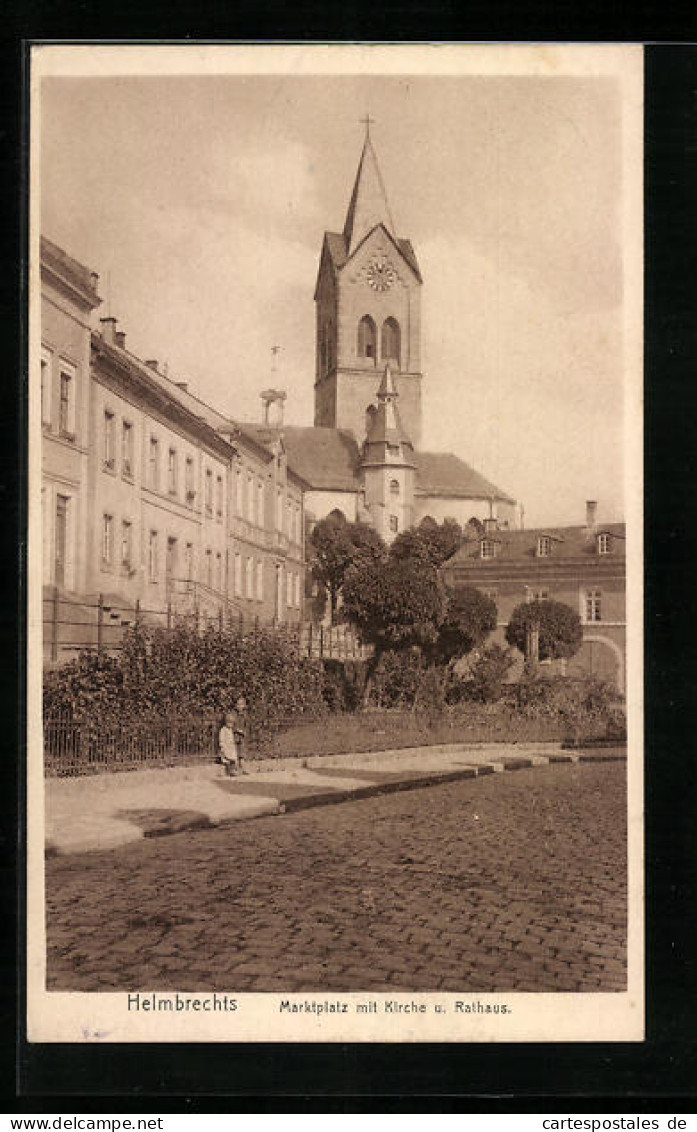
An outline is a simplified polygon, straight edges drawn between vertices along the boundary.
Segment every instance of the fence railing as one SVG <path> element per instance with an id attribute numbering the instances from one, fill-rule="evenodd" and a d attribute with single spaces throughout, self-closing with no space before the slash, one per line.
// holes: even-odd
<path id="1" fill-rule="evenodd" d="M 258 615 L 251 615 L 229 602 L 214 609 L 198 603 L 194 609 L 179 607 L 176 601 L 169 601 L 165 607 L 156 608 L 144 606 L 137 600 L 133 606 L 107 600 L 101 593 L 94 599 L 79 600 L 63 596 L 57 588 L 43 599 L 43 626 L 44 662 L 57 663 L 71 659 L 84 651 L 116 654 L 122 649 L 125 632 L 130 627 L 146 624 L 171 631 L 181 626 L 188 626 L 200 632 L 213 628 L 244 634 L 262 628 L 294 641 L 301 655 L 318 659 L 359 660 L 369 655 L 371 650 L 360 644 L 356 635 L 348 625 L 317 625 L 310 622 L 295 622 L 264 619 Z"/>
<path id="2" fill-rule="evenodd" d="M 220 722 L 218 717 L 139 720 L 95 727 L 88 722 L 75 721 L 68 712 L 51 713 L 44 718 L 44 770 L 48 776 L 77 776 L 108 770 L 132 769 L 137 766 L 160 765 L 176 762 L 182 764 L 215 758 Z"/>
<path id="3" fill-rule="evenodd" d="M 190 765 L 216 759 L 222 715 L 149 717 L 95 724 L 91 719 L 76 720 L 69 710 L 62 709 L 45 714 L 43 723 L 44 773 L 52 777 L 68 777 L 154 766 Z M 264 756 L 278 734 L 289 729 L 315 724 L 321 716 L 311 712 L 273 721 L 265 720 L 263 727 L 250 724 L 247 741 L 247 752 L 250 757 Z"/>

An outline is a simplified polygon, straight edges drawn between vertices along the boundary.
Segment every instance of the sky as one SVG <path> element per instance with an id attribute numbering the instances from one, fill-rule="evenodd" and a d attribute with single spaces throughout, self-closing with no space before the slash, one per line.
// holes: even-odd
<path id="1" fill-rule="evenodd" d="M 454 452 L 524 505 L 526 526 L 583 523 L 586 499 L 598 499 L 600 520 L 623 519 L 623 386 L 622 116 L 619 84 L 611 77 L 279 75 L 45 78 L 41 88 L 40 186 L 41 232 L 100 275 L 101 313 L 116 316 L 132 353 L 167 364 L 169 374 L 221 411 L 243 420 L 260 420 L 260 391 L 271 384 L 287 389 L 286 420 L 293 424 L 312 424 L 315 317 L 313 295 L 324 230 L 341 231 L 363 143 L 365 112 L 375 119 L 371 134 L 398 233 L 413 242 L 422 273 L 423 448 Z M 282 347 L 272 374 L 272 345 Z"/>

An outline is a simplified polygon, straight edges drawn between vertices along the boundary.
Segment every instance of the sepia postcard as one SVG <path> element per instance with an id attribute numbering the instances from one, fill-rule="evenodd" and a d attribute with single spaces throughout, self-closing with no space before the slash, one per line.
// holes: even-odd
<path id="1" fill-rule="evenodd" d="M 33 45 L 30 56 L 29 561 L 27 1028 L 30 1042 L 453 1042 L 642 1041 L 644 1037 L 642 588 L 643 48 L 629 45 L 75 45 Z"/>

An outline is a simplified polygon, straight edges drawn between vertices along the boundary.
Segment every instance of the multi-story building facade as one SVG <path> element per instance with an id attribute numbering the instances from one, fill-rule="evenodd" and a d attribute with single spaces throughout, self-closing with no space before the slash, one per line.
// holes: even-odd
<path id="1" fill-rule="evenodd" d="M 494 520 L 487 520 L 480 526 L 470 524 L 464 544 L 444 566 L 444 576 L 449 585 L 465 584 L 475 586 L 495 601 L 498 613 L 496 630 L 490 640 L 504 645 L 506 626 L 515 607 L 522 602 L 547 599 L 563 602 L 579 613 L 583 632 L 583 642 L 579 653 L 561 666 L 567 674 L 592 673 L 606 678 L 624 691 L 626 666 L 625 549 L 625 527 L 622 523 L 598 524 L 596 520 L 596 503 L 587 503 L 586 524 L 578 526 L 523 530 L 500 530 Z"/>
<path id="2" fill-rule="evenodd" d="M 42 466 L 42 503 L 43 550 L 42 573 L 44 583 L 84 593 L 88 585 L 89 560 L 88 541 L 91 524 L 87 488 L 91 438 L 90 360 L 90 326 L 92 316 L 100 302 L 97 292 L 98 277 L 47 239 L 41 245 L 41 319 L 42 335 L 40 365 L 41 388 Z"/>
<path id="3" fill-rule="evenodd" d="M 97 276 L 46 239 L 41 242 L 42 314 L 41 378 L 43 445 L 43 578 L 54 623 L 69 626 L 60 635 L 70 644 L 91 644 L 90 613 L 97 599 L 126 616 L 137 609 L 152 620 L 182 613 L 282 623 L 299 622 L 304 588 L 303 481 L 288 465 L 282 438 L 274 434 L 265 442 L 191 395 L 186 385 L 169 380 L 154 360 L 143 361 L 127 350 L 125 334 L 110 315 L 92 326 L 98 305 Z M 50 655 L 60 660 L 53 641 Z"/>

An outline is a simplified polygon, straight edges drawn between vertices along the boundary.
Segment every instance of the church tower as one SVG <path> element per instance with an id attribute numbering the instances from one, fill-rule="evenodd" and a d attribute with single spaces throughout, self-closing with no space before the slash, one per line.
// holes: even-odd
<path id="1" fill-rule="evenodd" d="M 401 532 L 414 523 L 414 508 L 415 466 L 413 445 L 403 425 L 397 404 L 398 396 L 390 363 L 387 362 L 377 394 L 377 406 L 369 410 L 367 432 L 362 453 L 361 467 L 365 504 L 373 526 L 388 544 Z"/>
<path id="2" fill-rule="evenodd" d="M 342 234 L 325 232 L 315 293 L 316 329 L 315 425 L 353 431 L 359 444 L 365 436 L 369 412 L 375 409 L 376 388 L 387 363 L 400 401 L 400 414 L 407 434 L 418 448 L 421 436 L 420 293 L 422 282 L 416 257 L 410 241 L 397 235 L 370 135 L 368 117 L 364 144 Z"/>

